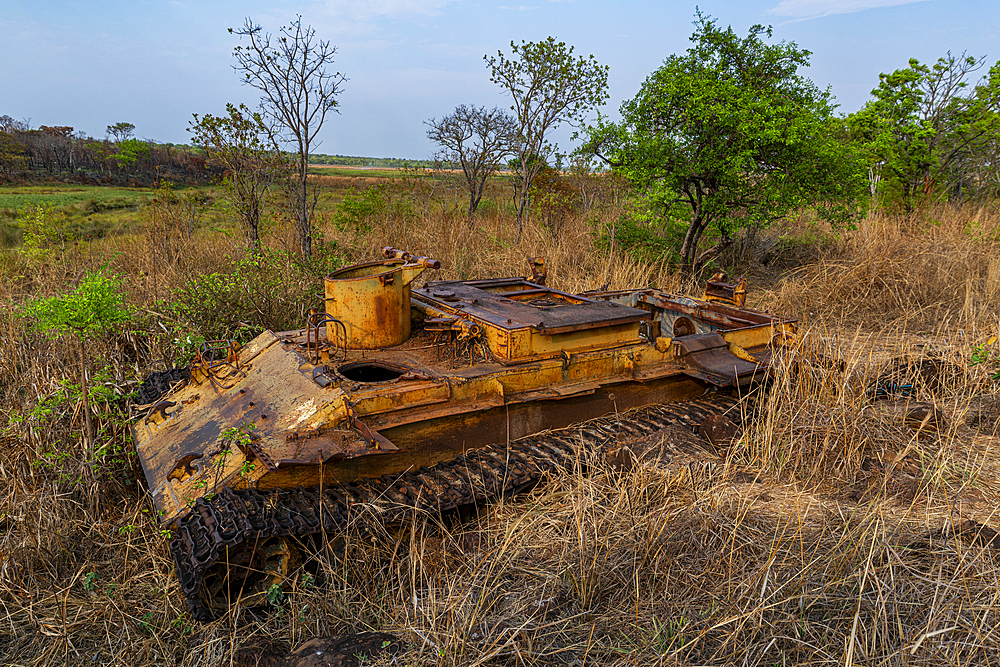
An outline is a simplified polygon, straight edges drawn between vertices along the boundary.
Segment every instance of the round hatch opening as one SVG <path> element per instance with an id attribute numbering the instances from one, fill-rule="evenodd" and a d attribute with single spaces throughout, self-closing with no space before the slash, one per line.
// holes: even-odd
<path id="1" fill-rule="evenodd" d="M 350 381 L 361 383 L 375 383 L 393 381 L 408 372 L 403 368 L 375 362 L 358 362 L 344 365 L 338 368 L 338 373 Z"/>
<path id="2" fill-rule="evenodd" d="M 531 305 L 540 308 L 550 308 L 555 307 L 559 304 L 555 301 L 551 299 L 540 298 L 534 299 L 528 302 Z"/>

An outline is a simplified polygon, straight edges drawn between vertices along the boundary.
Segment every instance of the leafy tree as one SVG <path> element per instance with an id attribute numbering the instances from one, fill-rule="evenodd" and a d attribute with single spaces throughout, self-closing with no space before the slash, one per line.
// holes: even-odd
<path id="1" fill-rule="evenodd" d="M 101 333 L 127 320 L 129 316 L 120 282 L 116 276 L 98 271 L 85 275 L 74 289 L 65 294 L 36 299 L 27 305 L 26 314 L 35 319 L 37 328 L 55 339 L 66 334 L 73 334 L 78 341 L 80 357 L 80 382 L 83 393 L 85 426 L 88 450 L 93 454 L 94 436 L 87 381 L 87 357 L 86 342 Z"/>
<path id="2" fill-rule="evenodd" d="M 455 111 L 439 120 L 433 119 L 425 122 L 429 126 L 427 136 L 442 147 L 435 158 L 443 161 L 460 164 L 465 178 L 470 199 L 468 213 L 470 224 L 481 199 L 485 183 L 500 167 L 503 159 L 510 154 L 516 135 L 516 127 L 512 118 L 499 108 L 488 110 L 484 107 L 467 106 L 463 104 L 456 107 Z"/>
<path id="3" fill-rule="evenodd" d="M 284 158 L 270 140 L 272 134 L 259 113 L 252 112 L 244 105 L 227 104 L 227 116 L 206 115 L 200 119 L 196 113 L 190 127 L 195 143 L 203 147 L 210 157 L 220 161 L 226 170 L 223 182 L 231 204 L 238 214 L 251 252 L 260 250 L 260 224 L 268 191 L 277 179 L 287 172 Z"/>
<path id="4" fill-rule="evenodd" d="M 510 43 L 511 57 L 498 50 L 497 57 L 483 56 L 491 72 L 491 81 L 512 97 L 512 107 L 518 125 L 513 151 L 517 159 L 512 164 L 515 180 L 517 239 L 519 243 L 529 200 L 532 182 L 549 157 L 555 153 L 557 147 L 548 141 L 547 136 L 562 123 L 577 125 L 589 111 L 603 104 L 608 97 L 607 86 L 608 66 L 601 66 L 592 55 L 586 58 L 573 56 L 573 47 L 549 37 L 539 42 Z"/>
<path id="5" fill-rule="evenodd" d="M 248 40 L 248 44 L 235 47 L 234 53 L 237 63 L 234 67 L 245 83 L 261 91 L 261 115 L 278 130 L 278 134 L 295 148 L 298 177 L 297 187 L 292 191 L 292 209 L 299 240 L 300 252 L 305 259 L 312 255 L 311 222 L 317 197 L 310 197 L 307 185 L 309 158 L 328 113 L 336 111 L 345 75 L 327 70 L 333 63 L 337 48 L 328 41 L 316 40 L 312 26 L 303 26 L 301 15 L 289 24 L 280 28 L 280 36 L 274 37 L 247 18 L 242 26 L 230 32 Z"/>
<path id="6" fill-rule="evenodd" d="M 120 122 L 107 126 L 106 131 L 108 136 L 113 138 L 115 142 L 123 142 L 129 139 L 133 136 L 135 128 L 134 124 L 126 122 Z"/>
<path id="7" fill-rule="evenodd" d="M 532 185 L 532 204 L 538 215 L 541 222 L 556 236 L 568 216 L 572 213 L 579 194 L 559 170 L 544 164 L 537 174 Z"/>
<path id="8" fill-rule="evenodd" d="M 679 220 L 687 226 L 680 249 L 681 268 L 690 276 L 732 242 L 735 229 L 751 225 L 766 225 L 798 207 L 812 206 L 833 222 L 847 222 L 863 182 L 854 154 L 833 136 L 834 108 L 829 91 L 822 91 L 797 71 L 808 64 L 809 52 L 791 43 L 768 44 L 772 29 L 756 24 L 742 40 L 730 28 L 720 29 L 714 20 L 698 12 L 694 23 L 693 45 L 684 55 L 672 55 L 645 81 L 636 97 L 622 104 L 620 124 L 602 120 L 586 130 L 587 139 L 580 152 L 597 155 L 646 194 L 650 204 L 665 218 Z M 702 235 L 713 227 L 721 238 L 714 247 L 698 252 Z"/>
<path id="9" fill-rule="evenodd" d="M 134 166 L 140 158 L 151 159 L 151 153 L 149 145 L 146 141 L 136 139 L 125 139 L 117 143 L 117 151 L 112 157 L 119 169 Z"/>
<path id="10" fill-rule="evenodd" d="M 983 66 L 985 59 L 966 55 L 954 56 L 949 52 L 930 67 L 912 58 L 907 68 L 899 69 L 890 74 L 881 74 L 878 87 L 872 90 L 872 99 L 859 111 L 848 118 L 852 136 L 864 152 L 869 166 L 873 189 L 878 182 L 899 196 L 907 211 L 912 210 L 915 197 L 930 193 L 940 184 L 961 195 L 964 184 L 981 185 L 983 181 L 974 173 L 993 162 L 987 155 L 992 154 L 1000 128 L 1000 62 L 970 89 L 968 78 Z"/>

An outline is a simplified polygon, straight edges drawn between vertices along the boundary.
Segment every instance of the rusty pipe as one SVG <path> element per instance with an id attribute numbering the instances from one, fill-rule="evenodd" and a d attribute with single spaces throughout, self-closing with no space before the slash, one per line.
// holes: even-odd
<path id="1" fill-rule="evenodd" d="M 384 247 L 382 253 L 386 259 L 402 259 L 411 264 L 417 264 L 427 268 L 436 269 L 441 269 L 441 261 L 423 256 L 416 256 L 409 252 L 390 247 Z"/>

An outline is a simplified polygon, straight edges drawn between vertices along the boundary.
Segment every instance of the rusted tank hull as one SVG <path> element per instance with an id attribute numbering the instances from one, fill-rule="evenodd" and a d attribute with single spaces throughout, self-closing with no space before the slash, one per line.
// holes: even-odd
<path id="1" fill-rule="evenodd" d="M 471 411 L 398 426 L 380 432 L 400 450 L 391 456 L 343 459 L 325 466 L 304 466 L 265 473 L 256 483 L 257 489 L 288 488 L 337 482 L 346 483 L 360 478 L 377 477 L 433 465 L 471 451 L 512 441 L 535 433 L 558 428 L 642 406 L 690 400 L 716 389 L 703 381 L 683 374 L 646 383 L 625 382 L 606 386 L 592 393 L 559 400 L 535 401 Z"/>
<path id="2" fill-rule="evenodd" d="M 795 322 L 744 308 L 745 282 L 730 285 L 716 275 L 702 300 L 651 290 L 570 294 L 545 286 L 544 260 L 533 258 L 531 278 L 428 282 L 420 288 L 410 285 L 419 272 L 439 266 L 437 261 L 386 248 L 386 260 L 350 267 L 327 277 L 324 312 L 311 311 L 305 330 L 262 334 L 242 348 L 225 340 L 201 349 L 189 383 L 154 406 L 133 427 L 137 448 L 160 519 L 177 532 L 170 546 L 184 592 L 197 618 L 208 618 L 234 595 L 258 599 L 286 576 L 294 547 L 288 540 L 346 525 L 359 502 L 369 506 L 385 496 L 390 507 L 454 508 L 521 488 L 551 471 L 563 470 L 619 432 L 655 434 L 669 424 L 699 425 L 685 416 L 707 417 L 713 406 L 733 410 L 735 397 L 765 380 L 775 357 L 795 341 Z M 235 584 L 231 563 L 243 568 L 242 583 Z"/>
<path id="3" fill-rule="evenodd" d="M 234 364 L 220 377 L 195 373 L 195 380 L 133 427 L 138 450 L 157 509 L 167 522 L 186 512 L 198 497 L 225 487 L 288 488 L 396 473 L 448 460 L 465 452 L 639 406 L 688 400 L 718 388 L 747 387 L 764 379 L 772 350 L 765 344 L 776 335 L 766 328 L 731 334 L 748 345 L 753 362 L 734 356 L 721 334 L 700 334 L 674 339 L 666 346 L 645 342 L 613 345 L 509 365 L 493 362 L 465 364 L 454 358 L 436 359 L 441 350 L 419 344 L 431 338 L 426 335 L 399 349 L 352 352 L 336 366 L 311 364 L 301 355 L 303 344 L 301 335 L 276 336 L 267 332 L 239 352 Z"/>

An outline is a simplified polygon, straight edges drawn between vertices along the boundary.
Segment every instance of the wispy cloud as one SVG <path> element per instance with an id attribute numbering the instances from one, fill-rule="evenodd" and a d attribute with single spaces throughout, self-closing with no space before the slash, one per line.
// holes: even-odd
<path id="1" fill-rule="evenodd" d="M 526 11 L 540 9 L 536 6 L 527 6 L 523 5 L 517 6 L 508 6 L 502 5 L 497 8 L 501 10 L 516 11 Z"/>
<path id="2" fill-rule="evenodd" d="M 770 9 L 766 13 L 781 17 L 786 17 L 791 20 L 800 20 L 823 17 L 835 14 L 853 13 L 875 8 L 897 6 L 926 1 L 928 0 L 781 0 L 778 5 Z"/>

